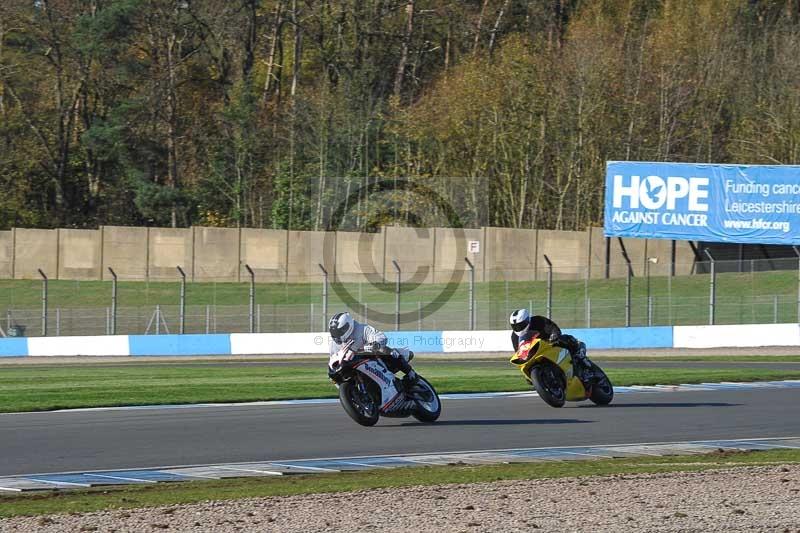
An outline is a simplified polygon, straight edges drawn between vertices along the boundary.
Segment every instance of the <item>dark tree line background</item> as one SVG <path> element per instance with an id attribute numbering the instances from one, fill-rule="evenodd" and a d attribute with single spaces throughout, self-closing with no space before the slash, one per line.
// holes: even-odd
<path id="1" fill-rule="evenodd" d="M 0 5 L 0 226 L 93 227 L 100 225 L 202 225 L 321 229 L 335 199 L 359 189 L 358 205 L 369 205 L 370 183 L 400 177 L 417 181 L 458 200 L 468 225 L 581 229 L 601 220 L 605 160 L 634 160 L 800 164 L 800 0 L 126 0 L 1 0 Z M 358 215 L 350 225 L 361 230 L 377 221 Z"/>

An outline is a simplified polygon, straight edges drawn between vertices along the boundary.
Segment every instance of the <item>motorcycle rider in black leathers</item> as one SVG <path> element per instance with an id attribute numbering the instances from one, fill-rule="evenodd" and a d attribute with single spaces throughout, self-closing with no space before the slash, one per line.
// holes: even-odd
<path id="1" fill-rule="evenodd" d="M 407 348 L 387 348 L 387 338 L 383 332 L 369 325 L 355 321 L 348 312 L 341 312 L 334 315 L 329 322 L 329 332 L 331 336 L 329 344 L 329 352 L 331 356 L 339 351 L 346 344 L 352 340 L 350 349 L 357 353 L 369 352 L 378 355 L 389 370 L 394 373 L 401 371 L 405 374 L 402 381 L 406 387 L 414 384 L 419 378 L 409 363 L 415 354 Z"/>
<path id="2" fill-rule="evenodd" d="M 553 345 L 567 349 L 571 354 L 575 374 L 584 380 L 591 378 L 591 363 L 586 355 L 586 345 L 573 336 L 563 334 L 555 322 L 543 316 L 531 316 L 528 310 L 523 308 L 511 313 L 509 320 L 512 329 L 511 340 L 515 353 L 518 348 L 520 339 L 528 339 L 534 336 L 540 338 Z"/>

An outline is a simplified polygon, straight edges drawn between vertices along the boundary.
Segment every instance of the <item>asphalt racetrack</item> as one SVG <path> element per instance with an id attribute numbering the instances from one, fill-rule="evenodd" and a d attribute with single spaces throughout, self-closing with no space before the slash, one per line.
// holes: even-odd
<path id="1" fill-rule="evenodd" d="M 602 409 L 587 402 L 554 410 L 535 397 L 503 397 L 443 400 L 442 418 L 434 425 L 423 425 L 412 419 L 381 419 L 374 428 L 363 428 L 352 421 L 338 404 L 246 405 L 69 411 L 0 415 L 0 476 L 39 473 L 281 460 L 404 453 L 429 453 L 555 446 L 621 444 L 718 439 L 792 437 L 800 435 L 800 417 L 795 415 L 798 398 L 797 389 L 755 389 L 618 394 L 611 406 Z"/>

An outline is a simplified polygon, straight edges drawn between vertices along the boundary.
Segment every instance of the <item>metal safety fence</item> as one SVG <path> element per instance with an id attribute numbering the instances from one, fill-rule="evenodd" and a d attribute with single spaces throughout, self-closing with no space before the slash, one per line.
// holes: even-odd
<path id="1" fill-rule="evenodd" d="M 320 267 L 317 283 L 261 283 L 251 269 L 247 283 L 189 282 L 176 270 L 176 282 L 123 281 L 113 278 L 108 281 L 69 281 L 48 279 L 43 271 L 39 280 L 0 280 L 0 335 L 13 336 L 269 332 L 308 332 L 324 330 L 329 315 L 342 309 L 385 330 L 445 330 L 506 329 L 509 312 L 521 307 L 552 318 L 564 328 L 718 324 L 779 323 L 800 322 L 800 266 L 796 260 L 715 261 L 711 258 L 686 265 L 660 265 L 652 262 L 624 267 L 606 277 L 603 272 L 557 265 L 544 257 L 538 270 L 486 270 L 466 259 L 461 269 L 405 272 L 396 264 L 385 278 L 340 279 Z"/>

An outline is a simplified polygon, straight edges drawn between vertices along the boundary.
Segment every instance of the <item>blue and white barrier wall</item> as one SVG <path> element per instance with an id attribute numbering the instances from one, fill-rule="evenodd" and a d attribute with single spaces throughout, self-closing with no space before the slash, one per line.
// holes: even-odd
<path id="1" fill-rule="evenodd" d="M 327 354 L 329 340 L 328 333 L 264 333 L 256 334 L 119 335 L 107 336 L 0 338 L 0 357 L 99 356 L 262 355 Z M 770 346 L 800 346 L 800 324 L 787 324 L 651 327 L 571 329 L 564 331 L 584 341 L 590 350 L 613 349 L 747 347 Z M 390 346 L 403 346 L 419 353 L 475 353 L 508 352 L 510 348 L 510 331 L 429 331 L 387 332 Z"/>
<path id="2" fill-rule="evenodd" d="M 775 346 L 800 346 L 800 325 L 796 323 L 790 324 L 762 324 L 701 326 L 677 326 L 673 328 L 673 347 L 678 348 L 748 347 Z"/>

